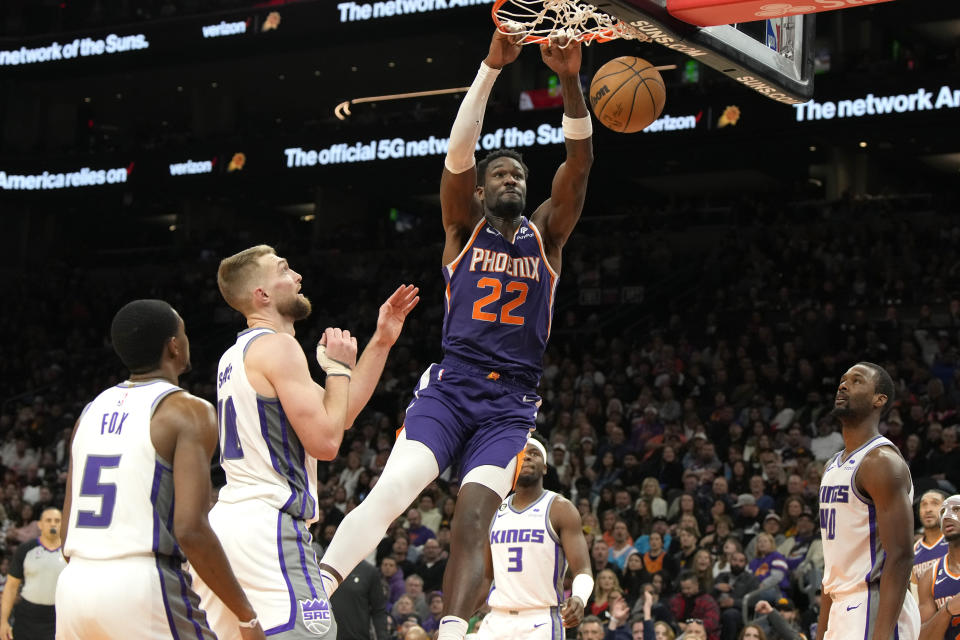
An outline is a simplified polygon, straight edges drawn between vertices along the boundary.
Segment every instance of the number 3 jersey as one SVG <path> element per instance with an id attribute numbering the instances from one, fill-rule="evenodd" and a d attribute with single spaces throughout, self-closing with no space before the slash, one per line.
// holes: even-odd
<path id="1" fill-rule="evenodd" d="M 279 399 L 262 396 L 253 389 L 246 375 L 244 360 L 247 349 L 254 340 L 274 332 L 268 329 L 255 328 L 241 332 L 235 344 L 225 351 L 219 362 L 217 378 L 217 409 L 220 432 L 220 458 L 227 482 L 218 495 L 219 502 L 231 504 L 252 500 L 259 500 L 308 523 L 317 519 L 317 460 L 307 453 L 287 418 Z"/>
<path id="2" fill-rule="evenodd" d="M 558 494 L 545 490 L 538 500 L 520 511 L 513 508 L 513 495 L 503 501 L 491 524 L 489 536 L 494 577 L 493 586 L 488 597 L 488 603 L 492 608 L 521 609 L 555 607 L 563 603 L 563 578 L 566 571 L 566 561 L 560 541 L 549 520 L 550 507 Z"/>
<path id="3" fill-rule="evenodd" d="M 542 369 L 542 359 L 551 328 L 554 298 L 559 275 L 548 265 L 540 230 L 523 216 L 511 243 L 484 218 L 479 221 L 464 248 L 454 261 L 444 267 L 444 276 L 446 281 L 443 347 L 445 354 L 483 365 L 500 373 L 531 380 L 535 387 Z"/>
<path id="4" fill-rule="evenodd" d="M 823 593 L 843 593 L 855 590 L 879 581 L 882 574 L 886 554 L 881 546 L 878 532 L 877 511 L 872 499 L 862 494 L 856 487 L 856 474 L 862 461 L 868 453 L 879 447 L 896 447 L 889 439 L 878 435 L 853 452 L 844 460 L 842 451 L 831 460 L 823 474 L 819 493 L 821 532 L 825 565 L 823 584 Z M 910 483 L 909 498 L 913 501 L 913 487 Z"/>
<path id="5" fill-rule="evenodd" d="M 83 410 L 71 447 L 71 502 L 64 554 L 70 557 L 103 560 L 154 554 L 182 557 L 173 535 L 173 513 L 174 503 L 172 465 L 158 455 L 151 440 L 150 423 L 154 412 L 162 399 L 183 389 L 164 381 L 125 382 L 102 392 Z"/>

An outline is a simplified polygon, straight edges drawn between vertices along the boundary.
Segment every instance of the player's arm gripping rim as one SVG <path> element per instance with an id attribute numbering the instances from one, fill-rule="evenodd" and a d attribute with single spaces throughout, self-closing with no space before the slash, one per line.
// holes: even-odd
<path id="1" fill-rule="evenodd" d="M 591 584 L 593 580 L 589 555 L 582 529 L 580 514 L 570 501 L 562 497 L 558 496 L 551 505 L 550 512 L 550 521 L 558 535 L 572 575 L 576 581 L 579 576 L 587 576 Z M 584 613 L 585 602 L 582 595 L 572 595 L 563 604 L 560 611 L 565 628 L 577 627 L 582 621 Z"/>
<path id="2" fill-rule="evenodd" d="M 307 359 L 300 345 L 292 335 L 283 332 L 264 336 L 252 342 L 245 358 L 247 374 L 256 389 L 255 379 L 262 378 L 273 388 L 287 418 L 308 454 L 320 460 L 332 460 L 337 454 L 345 431 L 349 396 L 350 378 L 345 375 L 328 375 L 325 389 L 315 382 L 310 375 Z M 356 363 L 356 339 L 350 336 L 349 331 L 327 328 L 322 339 L 328 357 L 353 370 Z"/>
<path id="3" fill-rule="evenodd" d="M 474 151 L 481 132 L 485 108 L 493 84 L 502 67 L 516 60 L 522 48 L 517 42 L 517 38 L 495 31 L 491 41 L 488 54 L 482 63 L 478 75 L 462 102 L 452 128 L 440 186 L 442 221 L 446 236 L 443 258 L 443 265 L 451 263 L 464 247 L 472 230 L 483 215 L 483 208 L 477 192 L 477 171 Z"/>
<path id="4" fill-rule="evenodd" d="M 914 559 L 913 538 L 913 511 L 908 492 L 911 481 L 909 470 L 900 455 L 888 447 L 880 447 L 867 454 L 857 472 L 855 481 L 863 493 L 873 499 L 876 508 L 878 533 L 881 545 L 885 552 L 885 560 L 879 586 L 879 602 L 874 634 L 873 638 L 891 638 L 894 634 L 907 592 Z"/>
<path id="5" fill-rule="evenodd" d="M 953 616 L 960 615 L 960 598 L 954 597 L 949 598 L 942 609 L 938 610 L 933 597 L 933 590 L 936 564 L 920 576 L 918 583 L 918 592 L 919 608 L 922 624 L 918 640 L 940 640 L 944 638 Z"/>
<path id="6" fill-rule="evenodd" d="M 542 232 L 548 260 L 555 271 L 559 273 L 561 265 L 561 251 L 579 219 L 583 209 L 590 169 L 593 162 L 592 129 L 590 118 L 580 84 L 581 46 L 579 41 L 571 43 L 562 48 L 552 41 L 540 45 L 542 58 L 547 66 L 559 75 L 564 106 L 564 124 L 566 159 L 557 170 L 552 183 L 551 196 L 534 213 L 531 219 Z M 578 130 L 574 138 L 569 137 L 574 130 Z"/>
<path id="7" fill-rule="evenodd" d="M 219 433 L 216 412 L 209 402 L 182 392 L 171 395 L 161 402 L 151 421 L 151 436 L 158 453 L 172 462 L 175 500 L 173 530 L 178 544 L 200 577 L 240 621 L 247 622 L 256 618 L 256 614 L 236 578 L 218 538 L 210 526 L 207 515 L 211 499 L 211 486 L 209 466 L 218 441 Z M 256 625 L 252 628 L 240 628 L 242 640 L 262 640 L 265 636 L 261 625 Z"/>

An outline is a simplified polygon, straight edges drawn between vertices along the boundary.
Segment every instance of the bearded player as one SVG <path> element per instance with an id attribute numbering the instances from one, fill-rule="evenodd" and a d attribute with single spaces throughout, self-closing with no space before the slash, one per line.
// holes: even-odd
<path id="1" fill-rule="evenodd" d="M 941 530 L 948 547 L 947 552 L 934 562 L 933 566 L 920 577 L 918 585 L 920 615 L 923 623 L 920 634 L 920 640 L 957 640 L 960 636 L 960 598 L 954 597 L 960 594 L 960 495 L 954 495 L 944 500 L 939 513 Z"/>
<path id="2" fill-rule="evenodd" d="M 440 622 L 438 640 L 459 640 L 466 635 L 467 621 L 484 600 L 484 553 L 489 523 L 512 486 L 541 401 L 536 392 L 542 368 L 542 358 L 550 332 L 554 300 L 563 247 L 581 215 L 592 158 L 592 127 L 578 78 L 582 51 L 576 41 L 563 48 L 551 42 L 541 45 L 542 60 L 560 77 L 563 99 L 566 158 L 553 178 L 551 197 L 525 218 L 528 169 L 517 152 L 496 150 L 477 165 L 474 156 L 488 97 L 501 68 L 515 60 L 521 49 L 515 37 L 496 32 L 475 81 L 464 98 L 452 128 L 440 186 L 442 221 L 446 234 L 442 268 L 446 282 L 443 334 L 444 359 L 424 372 L 406 413 L 405 424 L 379 482 L 365 501 L 342 522 L 320 565 L 327 590 L 331 594 L 355 565 L 377 545 L 388 526 L 442 470 L 459 460 L 461 485 L 452 527 L 451 552 L 443 583 L 445 614 Z M 590 591 L 584 580 L 574 584 L 574 591 L 585 603 Z"/>

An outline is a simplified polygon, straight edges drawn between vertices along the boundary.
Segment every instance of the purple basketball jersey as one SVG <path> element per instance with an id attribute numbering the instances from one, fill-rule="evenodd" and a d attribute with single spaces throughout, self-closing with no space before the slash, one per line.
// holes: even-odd
<path id="1" fill-rule="evenodd" d="M 932 595 L 938 610 L 944 607 L 949 599 L 960 594 L 960 576 L 956 576 L 950 573 L 948 566 L 948 558 L 945 554 L 938 559 L 934 561 L 933 568 L 934 572 L 932 578 Z M 960 617 L 954 616 L 944 635 L 944 640 L 956 640 L 960 635 Z"/>
<path id="2" fill-rule="evenodd" d="M 913 571 L 915 579 L 919 582 L 921 575 L 933 566 L 948 550 L 948 542 L 941 536 L 933 545 L 928 547 L 924 542 L 922 537 L 915 543 L 914 548 L 915 555 L 913 566 Z"/>
<path id="3" fill-rule="evenodd" d="M 551 328 L 554 298 L 558 276 L 548 264 L 539 230 L 523 216 L 512 243 L 484 219 L 480 220 L 463 250 L 453 262 L 444 267 L 446 305 L 443 332 L 443 348 L 445 353 L 489 368 L 494 371 L 532 380 L 535 387 L 542 370 L 542 359 Z"/>

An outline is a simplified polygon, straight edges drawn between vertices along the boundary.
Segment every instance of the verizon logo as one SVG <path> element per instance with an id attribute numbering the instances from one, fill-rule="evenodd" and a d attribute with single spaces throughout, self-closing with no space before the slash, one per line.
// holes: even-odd
<path id="1" fill-rule="evenodd" d="M 208 25 L 202 27 L 203 38 L 212 38 L 242 34 L 246 33 L 247 27 L 247 21 L 229 22 L 222 21 L 218 24 Z"/>
<path id="2" fill-rule="evenodd" d="M 169 165 L 169 169 L 170 175 L 175 176 L 201 174 L 211 173 L 213 170 L 214 160 L 196 161 L 189 160 L 179 163 L 173 163 Z"/>

